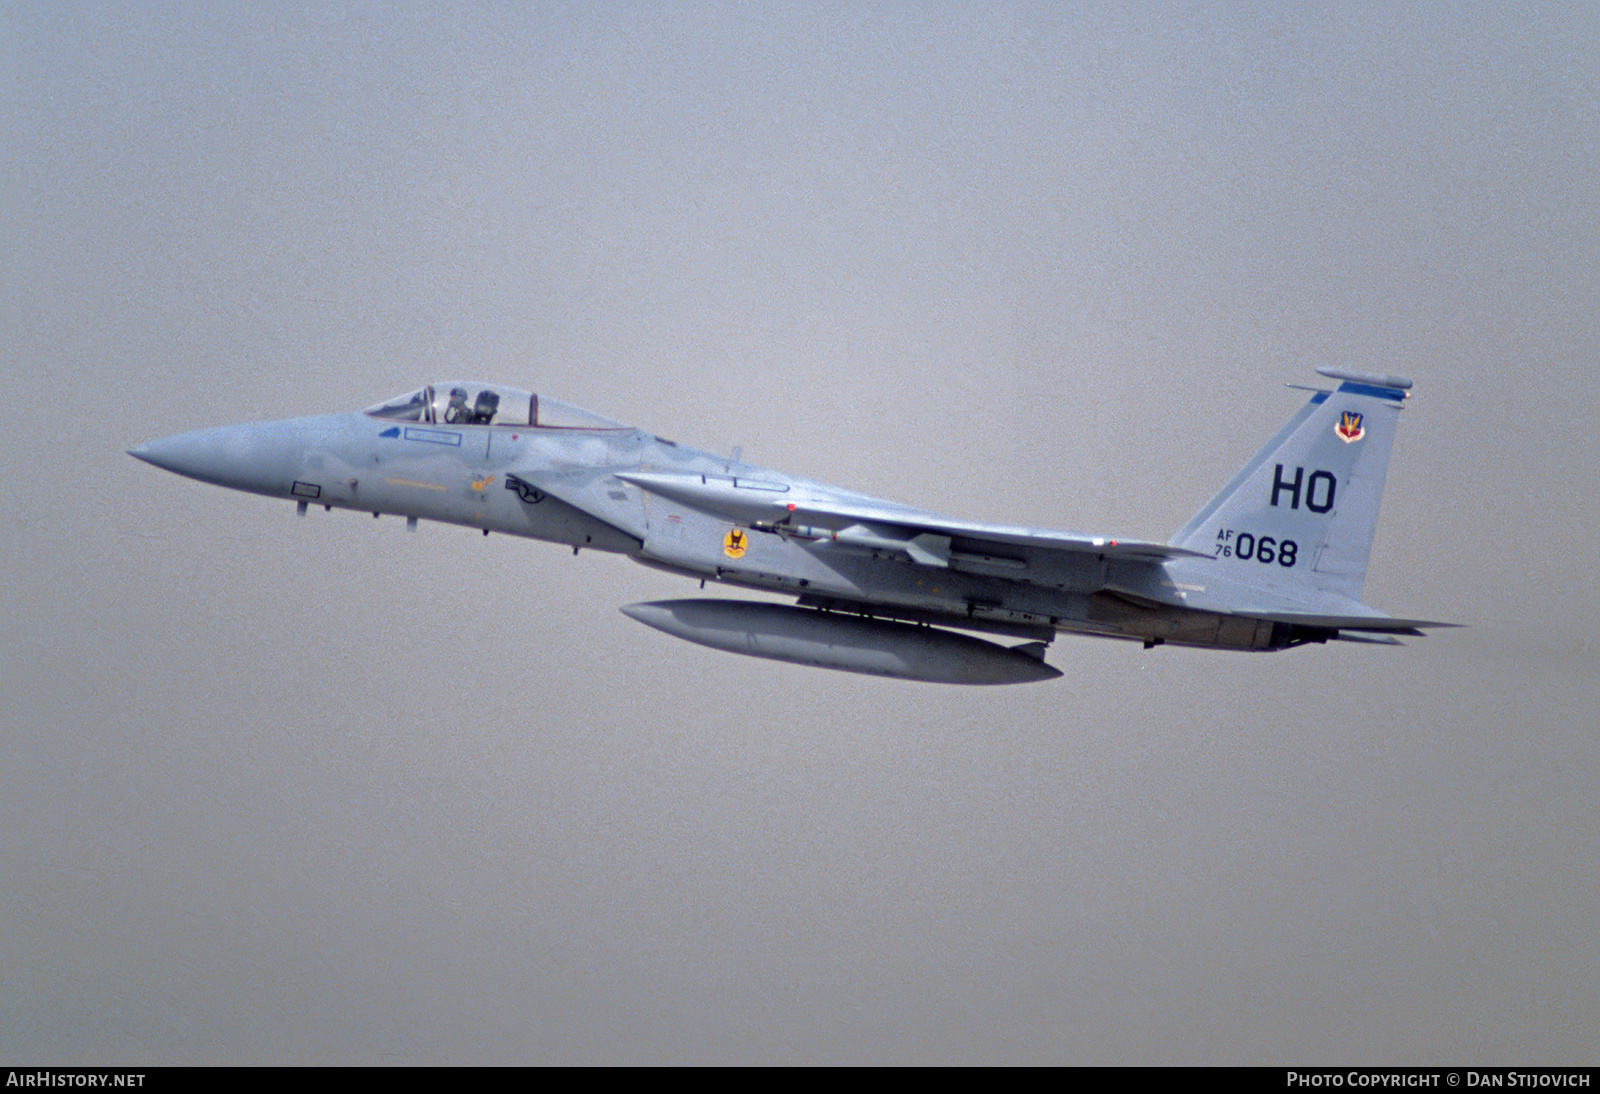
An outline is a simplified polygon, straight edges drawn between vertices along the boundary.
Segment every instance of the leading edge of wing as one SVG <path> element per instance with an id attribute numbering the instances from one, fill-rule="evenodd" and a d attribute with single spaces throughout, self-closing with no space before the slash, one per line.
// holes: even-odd
<path id="1" fill-rule="evenodd" d="M 744 524 L 759 521 L 811 524 L 838 530 L 854 524 L 882 525 L 960 538 L 1124 558 L 1155 560 L 1184 557 L 1209 558 L 1206 554 L 1166 544 L 1126 540 L 955 519 L 891 504 L 875 504 L 867 500 L 846 502 L 817 497 L 808 490 L 772 480 L 649 472 L 617 473 L 617 477 L 647 491 L 698 510 Z"/>

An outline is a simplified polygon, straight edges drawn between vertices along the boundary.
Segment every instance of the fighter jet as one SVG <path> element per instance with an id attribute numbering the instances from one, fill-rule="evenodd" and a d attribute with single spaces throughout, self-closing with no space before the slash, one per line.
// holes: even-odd
<path id="1" fill-rule="evenodd" d="M 1217 650 L 1274 651 L 1333 640 L 1399 645 L 1397 637 L 1451 624 L 1390 617 L 1360 602 L 1397 420 L 1412 383 L 1397 377 L 1319 368 L 1337 387 L 1319 389 L 1242 470 L 1165 543 L 963 520 L 824 485 L 685 446 L 529 391 L 475 382 L 436 383 L 360 411 L 239 425 L 177 435 L 137 446 L 129 454 L 166 470 L 217 485 L 295 501 L 302 516 L 312 505 L 443 522 L 619 554 L 661 571 L 794 599 L 794 604 L 742 599 L 679 599 L 628 605 L 622 612 L 665 633 L 728 652 L 834 669 L 929 682 L 992 684 L 1041 681 L 1062 675 L 1044 661 L 1045 648 L 1059 632 Z"/>

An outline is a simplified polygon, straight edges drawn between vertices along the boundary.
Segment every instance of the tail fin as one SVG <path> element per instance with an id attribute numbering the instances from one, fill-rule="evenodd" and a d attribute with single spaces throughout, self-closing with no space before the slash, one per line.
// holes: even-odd
<path id="1" fill-rule="evenodd" d="M 1320 368 L 1317 372 L 1342 382 L 1334 392 L 1319 391 L 1262 450 L 1168 542 L 1215 557 L 1231 571 L 1227 576 L 1242 582 L 1292 588 L 1299 593 L 1328 593 L 1359 602 L 1367 570 L 1398 414 L 1411 386 L 1410 380 Z"/>

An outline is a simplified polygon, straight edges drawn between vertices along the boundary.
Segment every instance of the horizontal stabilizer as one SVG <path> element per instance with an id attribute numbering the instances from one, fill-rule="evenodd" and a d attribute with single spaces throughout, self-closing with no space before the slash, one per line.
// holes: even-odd
<path id="1" fill-rule="evenodd" d="M 1372 616 L 1348 615 L 1323 615 L 1296 613 L 1251 613 L 1252 617 L 1312 628 L 1333 630 L 1399 634 L 1422 638 L 1425 628 L 1450 628 L 1462 626 L 1462 624 Z"/>
<path id="2" fill-rule="evenodd" d="M 1334 636 L 1334 640 L 1338 641 L 1363 644 L 1371 644 L 1395 646 L 1401 646 L 1405 644 L 1390 635 L 1380 635 L 1349 633 L 1339 633 Z"/>

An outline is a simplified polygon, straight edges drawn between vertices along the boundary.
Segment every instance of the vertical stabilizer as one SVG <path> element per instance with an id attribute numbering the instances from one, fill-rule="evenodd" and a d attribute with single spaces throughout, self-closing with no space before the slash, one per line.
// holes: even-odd
<path id="1" fill-rule="evenodd" d="M 1318 391 L 1214 499 L 1205 506 L 1170 540 L 1171 544 L 1214 556 L 1229 579 L 1243 583 L 1293 589 L 1301 600 L 1309 593 L 1329 593 L 1358 602 L 1365 580 L 1398 414 L 1411 386 L 1409 380 L 1319 368 L 1321 374 L 1341 382 L 1335 391 Z"/>

